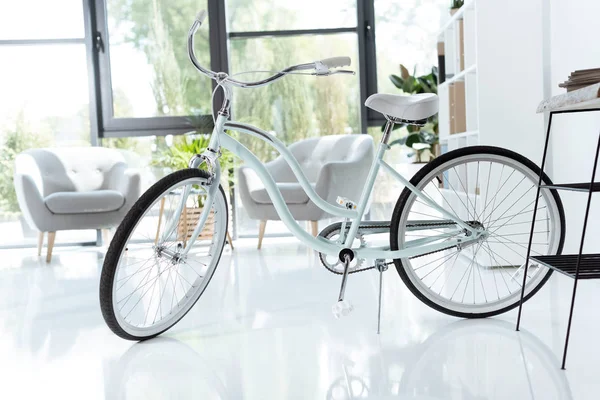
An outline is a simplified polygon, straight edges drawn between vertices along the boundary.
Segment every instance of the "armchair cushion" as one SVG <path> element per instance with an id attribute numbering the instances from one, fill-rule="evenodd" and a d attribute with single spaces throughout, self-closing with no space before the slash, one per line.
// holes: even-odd
<path id="1" fill-rule="evenodd" d="M 286 204 L 308 204 L 309 198 L 299 183 L 277 183 L 277 186 L 281 193 L 284 199 Z M 272 204 L 272 201 L 267 192 L 265 187 L 260 188 L 256 188 L 250 191 L 250 196 L 256 203 L 263 204 Z"/>
<path id="2" fill-rule="evenodd" d="M 86 192 L 57 192 L 45 197 L 44 202 L 49 210 L 55 214 L 79 214 L 98 213 L 115 211 L 121 208 L 125 202 L 125 197 L 119 191 L 111 190 L 98 190 Z"/>

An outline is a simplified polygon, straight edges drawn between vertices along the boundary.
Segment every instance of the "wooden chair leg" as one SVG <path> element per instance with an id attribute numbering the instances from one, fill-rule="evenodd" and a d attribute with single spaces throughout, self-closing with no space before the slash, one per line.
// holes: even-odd
<path id="1" fill-rule="evenodd" d="M 318 221 L 310 221 L 311 225 L 311 232 L 314 237 L 318 236 Z"/>
<path id="2" fill-rule="evenodd" d="M 266 220 L 261 220 L 260 222 L 259 231 L 258 244 L 257 249 L 261 249 L 263 237 L 264 237 L 265 230 L 267 222 Z"/>
<path id="3" fill-rule="evenodd" d="M 187 245 L 187 240 L 190 235 L 190 229 L 188 225 L 187 218 L 187 207 L 184 205 L 182 212 L 182 216 L 179 223 L 184 225 L 183 226 L 183 232 L 182 237 L 183 247 L 184 249 Z"/>
<path id="4" fill-rule="evenodd" d="M 54 245 L 55 240 L 56 232 L 48 232 L 48 239 L 47 252 L 46 263 L 50 263 L 52 257 L 52 253 Z"/>
<path id="5" fill-rule="evenodd" d="M 102 229 L 102 238 L 104 246 L 108 246 L 110 243 L 111 238 L 110 235 L 110 230 L 108 229 Z"/>
<path id="6" fill-rule="evenodd" d="M 164 196 L 161 200 L 159 211 L 158 221 L 156 235 L 155 240 L 155 244 L 158 244 L 160 229 L 161 224 L 164 211 L 165 198 Z"/>
<path id="7" fill-rule="evenodd" d="M 38 249 L 37 247 L 38 252 L 37 255 L 40 256 L 41 256 L 42 246 L 43 248 L 44 236 L 44 232 L 39 232 L 38 239 Z"/>
<path id="8" fill-rule="evenodd" d="M 227 231 L 227 240 L 229 243 L 232 251 L 233 250 L 234 250 L 233 242 L 231 237 L 229 231 Z"/>

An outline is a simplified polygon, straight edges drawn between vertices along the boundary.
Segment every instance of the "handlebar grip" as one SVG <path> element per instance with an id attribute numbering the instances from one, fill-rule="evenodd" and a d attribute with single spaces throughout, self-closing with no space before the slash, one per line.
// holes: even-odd
<path id="1" fill-rule="evenodd" d="M 200 23 L 198 24 L 202 24 L 206 18 L 207 14 L 206 10 L 202 10 L 198 12 L 195 19 Z"/>
<path id="2" fill-rule="evenodd" d="M 351 61 L 350 57 L 332 57 L 334 58 L 329 58 L 318 61 L 318 63 L 320 63 L 328 69 L 336 68 L 340 67 L 349 66 L 351 65 Z"/>

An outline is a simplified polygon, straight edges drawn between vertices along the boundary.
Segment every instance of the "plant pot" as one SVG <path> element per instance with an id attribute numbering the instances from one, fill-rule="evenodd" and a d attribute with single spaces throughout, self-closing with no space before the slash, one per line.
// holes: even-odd
<path id="1" fill-rule="evenodd" d="M 439 143 L 435 143 L 432 148 L 431 151 L 431 155 L 435 158 L 441 155 L 441 147 Z"/>
<path id="2" fill-rule="evenodd" d="M 451 9 L 450 10 L 450 15 L 452 16 L 461 8 L 453 8 Z"/>
<path id="3" fill-rule="evenodd" d="M 202 207 L 185 207 L 181 215 L 177 228 L 177 240 L 183 242 L 185 247 L 187 242 L 191 237 L 202 213 L 203 209 Z M 198 240 L 204 240 L 211 239 L 214 233 L 214 212 L 211 211 L 204 225 L 203 229 L 198 236 Z"/>

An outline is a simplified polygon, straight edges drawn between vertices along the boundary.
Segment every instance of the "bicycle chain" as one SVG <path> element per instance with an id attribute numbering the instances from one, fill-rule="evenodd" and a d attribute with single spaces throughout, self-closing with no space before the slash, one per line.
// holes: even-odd
<path id="1" fill-rule="evenodd" d="M 337 230 L 341 230 L 341 223 L 335 223 L 322 230 L 318 235 L 325 238 Z M 363 235 L 360 231 L 361 229 L 386 228 L 391 228 L 391 225 L 361 225 L 357 233 L 359 235 Z M 415 256 L 409 259 L 413 259 L 455 248 L 457 246 L 455 245 Z M 324 263 L 324 254 L 319 252 L 319 258 L 323 266 L 332 273 L 338 275 L 343 275 L 343 273 L 330 268 Z M 407 225 L 407 227 L 413 227 L 417 226 L 424 227 L 433 225 L 440 226 L 439 222 L 436 223 L 432 222 L 430 223 L 423 223 Z M 373 265 L 348 272 L 350 274 L 371 270 L 377 267 Z M 394 260 L 389 262 L 382 264 L 388 266 L 394 264 Z M 454 225 L 454 222 L 449 221 L 446 225 Z"/>

